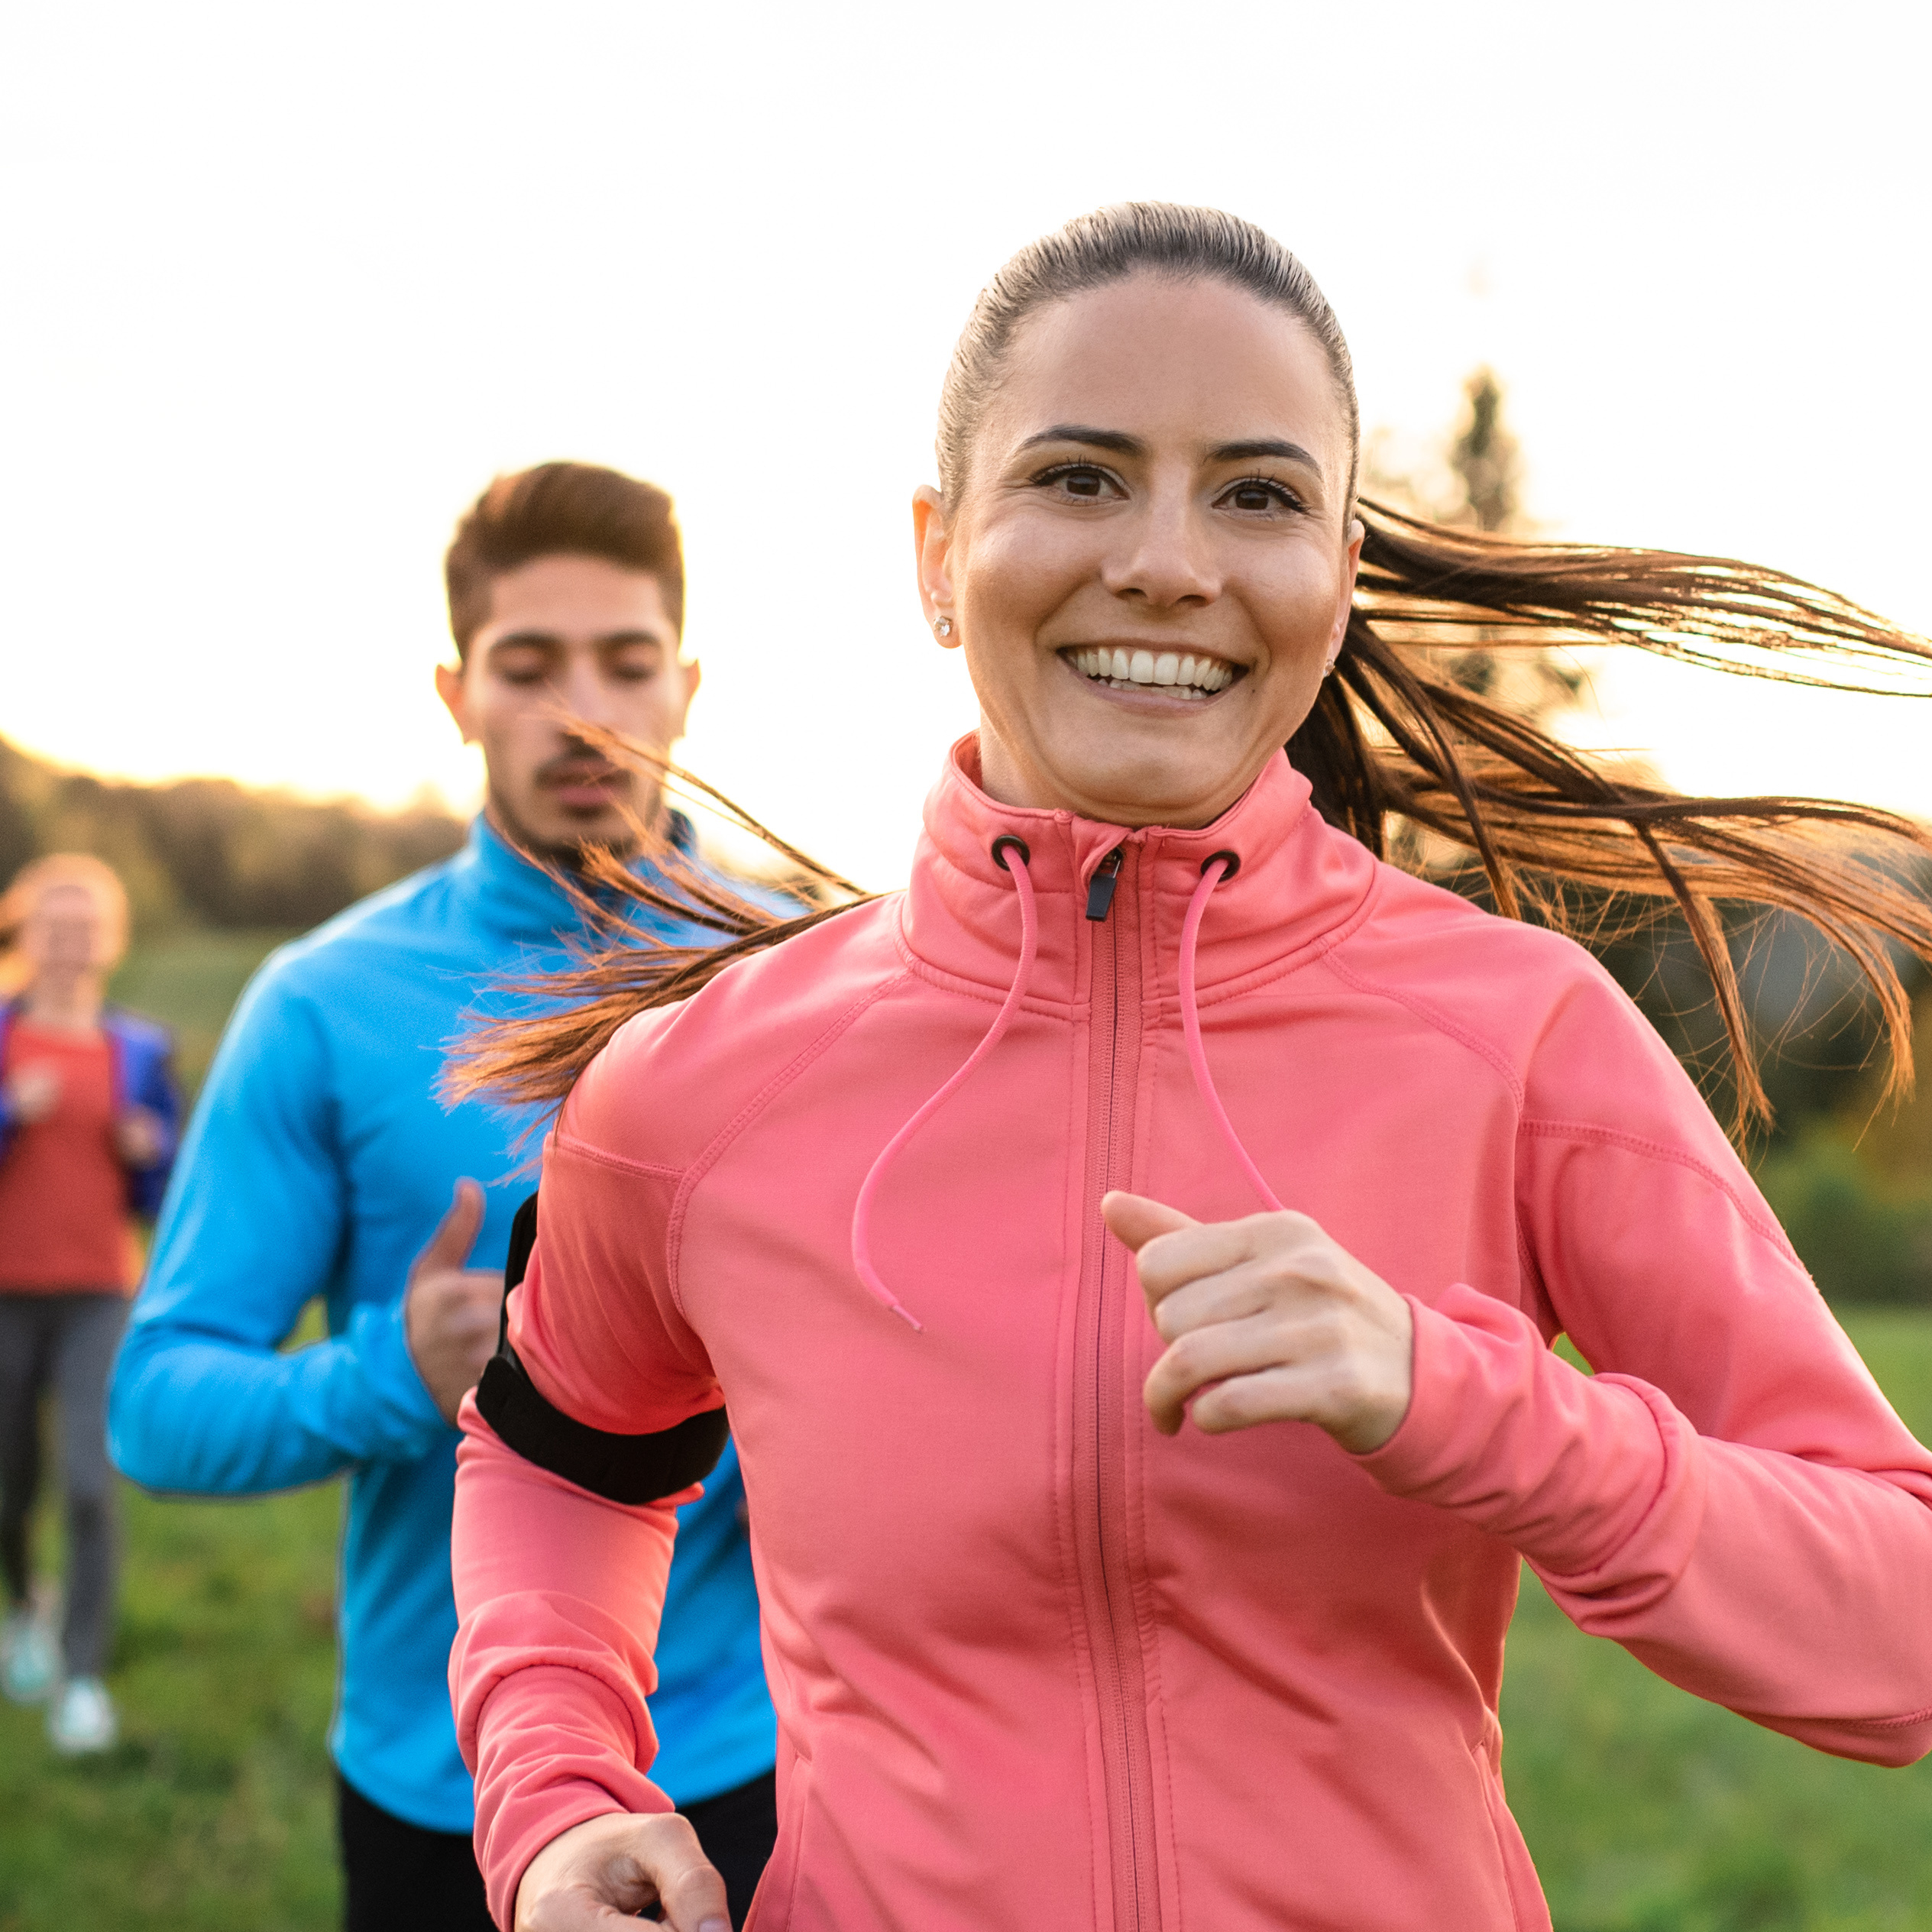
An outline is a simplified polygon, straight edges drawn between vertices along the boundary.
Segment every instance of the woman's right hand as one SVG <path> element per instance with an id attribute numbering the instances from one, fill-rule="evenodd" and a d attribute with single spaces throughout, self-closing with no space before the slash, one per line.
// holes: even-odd
<path id="1" fill-rule="evenodd" d="M 51 1114 L 58 1103 L 62 1090 L 61 1075 L 57 1067 L 34 1063 L 22 1067 L 5 1082 L 5 1096 L 8 1111 L 19 1125 L 33 1125 Z"/>
<path id="2" fill-rule="evenodd" d="M 525 1872 L 516 1895 L 513 1932 L 614 1932 L 652 1903 L 660 1906 L 664 1923 L 678 1932 L 731 1932 L 725 1884 L 706 1858 L 689 1820 L 675 1813 L 645 1814 L 612 1814 L 594 1818 L 561 1834 L 537 1854 Z"/>

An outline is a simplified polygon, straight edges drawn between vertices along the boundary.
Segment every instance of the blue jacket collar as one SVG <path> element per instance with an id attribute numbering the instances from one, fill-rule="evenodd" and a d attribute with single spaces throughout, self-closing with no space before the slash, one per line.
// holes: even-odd
<path id="1" fill-rule="evenodd" d="M 539 944 L 553 943 L 558 935 L 580 932 L 584 923 L 565 888 L 552 875 L 514 851 L 480 814 L 472 822 L 464 847 L 452 863 L 452 879 L 480 924 L 513 940 Z M 672 811 L 668 828 L 671 843 L 681 853 L 691 853 L 696 844 L 694 828 L 683 813 Z M 663 870 L 647 859 L 639 859 L 631 869 L 640 878 L 661 879 Z"/>

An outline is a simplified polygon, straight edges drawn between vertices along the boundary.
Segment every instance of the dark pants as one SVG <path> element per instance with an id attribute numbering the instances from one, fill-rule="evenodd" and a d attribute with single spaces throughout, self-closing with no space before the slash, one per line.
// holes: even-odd
<path id="1" fill-rule="evenodd" d="M 338 1820 L 346 1884 L 345 1932 L 493 1932 L 469 1834 L 444 1833 L 409 1824 L 373 1804 L 338 1776 Z M 733 1924 L 741 1926 L 776 1836 L 775 1780 L 769 1772 L 731 1791 L 684 1807 L 707 1856 L 726 1880 Z"/>
<path id="2" fill-rule="evenodd" d="M 128 1312 L 128 1301 L 119 1293 L 0 1293 L 0 1569 L 10 1607 L 26 1603 L 31 1590 L 30 1527 L 41 1479 L 39 1408 L 43 1396 L 53 1393 L 59 1411 L 60 1458 L 67 1520 L 69 1558 L 63 1646 L 66 1671 L 72 1676 L 99 1676 L 105 1669 L 111 1639 L 118 1552 L 113 1479 L 106 1452 L 105 1416 L 107 1383 Z"/>
<path id="3" fill-rule="evenodd" d="M 742 1927 L 749 1913 L 758 1882 L 774 1849 L 777 1832 L 775 1773 L 769 1772 L 730 1791 L 679 1807 L 692 1824 L 707 1857 L 726 1881 L 733 1924 Z"/>

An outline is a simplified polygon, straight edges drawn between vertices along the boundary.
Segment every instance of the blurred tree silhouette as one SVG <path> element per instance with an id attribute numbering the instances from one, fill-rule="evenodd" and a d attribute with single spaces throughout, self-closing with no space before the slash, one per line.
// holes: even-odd
<path id="1" fill-rule="evenodd" d="M 1464 383 L 1463 417 L 1445 445 L 1401 447 L 1386 431 L 1371 435 L 1364 449 L 1361 494 L 1397 510 L 1443 524 L 1504 535 L 1528 536 L 1534 530 L 1522 502 L 1523 461 L 1519 442 L 1506 419 L 1506 391 L 1494 371 L 1485 366 L 1474 371 Z M 1495 649 L 1478 635 L 1471 645 L 1431 653 L 1444 673 L 1477 695 L 1506 701 L 1540 720 L 1581 701 L 1587 689 L 1587 674 L 1574 656 L 1545 649 Z"/>
<path id="2" fill-rule="evenodd" d="M 1465 391 L 1470 413 L 1468 422 L 1451 448 L 1448 464 L 1461 481 L 1467 518 L 1484 532 L 1509 531 L 1519 521 L 1520 460 L 1518 443 L 1503 420 L 1503 390 L 1493 372 L 1484 367 L 1469 378 Z"/>
<path id="3" fill-rule="evenodd" d="M 0 742 L 0 882 L 32 856 L 57 849 L 91 851 L 115 866 L 128 886 L 138 934 L 145 937 L 180 927 L 301 929 L 316 924 L 368 893 L 457 849 L 464 837 L 462 823 L 439 807 L 419 805 L 385 813 L 354 801 L 312 801 L 280 791 L 253 790 L 225 779 L 193 779 L 152 785 L 112 781 L 61 769 Z"/>

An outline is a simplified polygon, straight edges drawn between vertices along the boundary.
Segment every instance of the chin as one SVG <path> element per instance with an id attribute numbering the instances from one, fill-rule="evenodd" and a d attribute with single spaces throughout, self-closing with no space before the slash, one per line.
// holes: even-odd
<path id="1" fill-rule="evenodd" d="M 1115 746 L 1097 749 L 1093 759 L 1061 765 L 1062 777 L 1078 794 L 1108 804 L 1105 816 L 1113 822 L 1138 825 L 1161 824 L 1181 827 L 1204 825 L 1228 808 L 1251 785 L 1254 775 L 1238 759 L 1207 755 L 1197 747 L 1193 752 L 1170 743 L 1157 746 Z"/>
<path id="2" fill-rule="evenodd" d="M 499 800 L 495 808 L 502 828 L 515 843 L 542 860 L 568 865 L 587 846 L 627 849 L 635 843 L 634 829 L 619 812 L 607 809 L 578 814 L 552 807 L 513 814 Z"/>

